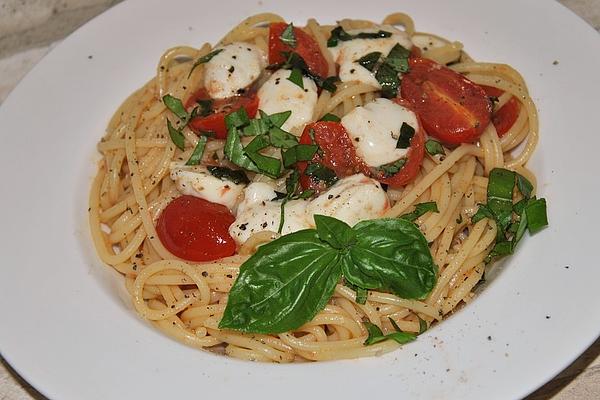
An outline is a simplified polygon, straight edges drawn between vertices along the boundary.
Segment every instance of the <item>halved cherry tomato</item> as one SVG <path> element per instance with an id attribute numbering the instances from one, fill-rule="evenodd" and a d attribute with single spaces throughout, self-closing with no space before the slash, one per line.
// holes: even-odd
<path id="1" fill-rule="evenodd" d="M 419 171 L 424 157 L 425 147 L 425 134 L 422 128 L 422 123 L 417 114 L 419 125 L 410 141 L 410 146 L 406 155 L 406 161 L 405 163 L 398 173 L 390 177 L 384 177 L 379 171 L 379 174 L 374 176 L 374 178 L 388 185 L 393 188 L 404 186 L 411 182 L 415 178 Z M 405 100 L 401 99 L 394 99 L 395 102 L 402 106 L 414 111 L 413 107 Z"/>
<path id="2" fill-rule="evenodd" d="M 368 168 L 364 162 L 357 156 L 351 140 L 342 124 L 338 122 L 324 121 L 321 121 L 309 124 L 305 128 L 299 142 L 303 144 L 317 144 L 321 150 L 321 156 L 318 152 L 311 161 L 319 163 L 334 171 L 338 177 L 346 177 L 361 172 L 369 174 Z M 307 168 L 308 162 L 297 162 L 297 168 L 301 174 L 300 179 L 301 186 L 305 189 L 312 189 L 318 191 L 325 189 L 323 183 L 304 174 L 305 169 Z M 311 130 L 314 137 L 314 143 L 311 137 Z"/>
<path id="3" fill-rule="evenodd" d="M 491 104 L 483 89 L 462 75 L 455 72 L 446 67 L 424 58 L 409 58 L 409 72 L 403 76 L 401 84 L 401 97 L 410 100 L 422 122 L 427 133 L 448 144 L 468 143 L 477 140 L 489 123 L 491 116 Z"/>
<path id="4" fill-rule="evenodd" d="M 173 254 L 183 259 L 196 262 L 213 260 L 235 254 L 236 248 L 235 242 L 228 232 L 229 226 L 234 222 L 235 218 L 225 206 L 217 204 L 193 196 L 185 195 L 175 199 L 168 204 L 159 216 L 156 228 L 160 241 Z"/>
<path id="5" fill-rule="evenodd" d="M 227 129 L 225 123 L 225 116 L 243 107 L 250 118 L 254 118 L 258 110 L 259 100 L 255 93 L 247 94 L 238 96 L 234 96 L 226 99 L 211 99 L 206 90 L 201 88 L 189 98 L 185 104 L 186 108 L 190 108 L 199 100 L 212 100 L 213 113 L 204 117 L 196 117 L 189 122 L 189 127 L 197 133 L 208 132 L 214 132 L 216 139 L 225 139 L 227 135 Z"/>
<path id="6" fill-rule="evenodd" d="M 282 53 L 287 52 L 295 52 L 303 58 L 311 72 L 325 78 L 328 74 L 328 64 L 323 56 L 315 39 L 301 29 L 294 27 L 293 31 L 297 42 L 294 48 L 282 42 L 281 36 L 288 24 L 284 23 L 271 23 L 269 27 L 269 61 L 271 64 L 285 62 L 286 60 Z"/>
<path id="7" fill-rule="evenodd" d="M 514 124 L 519 115 L 521 104 L 514 96 L 499 109 L 493 112 L 491 120 L 495 127 L 499 137 L 502 137 Z M 480 85 L 484 90 L 488 96 L 500 97 L 504 92 L 500 89 L 490 86 Z"/>

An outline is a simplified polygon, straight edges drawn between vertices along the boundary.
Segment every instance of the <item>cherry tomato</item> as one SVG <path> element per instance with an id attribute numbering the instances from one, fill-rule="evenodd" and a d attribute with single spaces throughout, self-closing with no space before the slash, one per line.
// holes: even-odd
<path id="1" fill-rule="evenodd" d="M 225 206 L 217 204 L 193 196 L 185 195 L 175 199 L 168 204 L 159 216 L 156 228 L 160 241 L 173 254 L 183 259 L 196 262 L 214 260 L 235 254 L 236 245 L 228 230 L 229 226 L 234 222 L 235 218 Z"/>
<path id="2" fill-rule="evenodd" d="M 519 115 L 521 104 L 514 96 L 500 108 L 493 112 L 491 120 L 495 127 L 499 137 L 502 137 L 514 124 Z M 504 92 L 497 88 L 489 86 L 481 85 L 487 95 L 497 97 L 501 96 Z"/>
<path id="3" fill-rule="evenodd" d="M 285 62 L 286 60 L 282 52 L 295 52 L 303 58 L 311 72 L 325 78 L 328 74 L 328 65 L 315 39 L 301 29 L 294 27 L 293 31 L 297 42 L 294 48 L 282 42 L 280 37 L 288 25 L 285 23 L 271 23 L 269 29 L 269 61 L 271 64 Z"/>
<path id="4" fill-rule="evenodd" d="M 318 152 L 311 161 L 319 163 L 334 171 L 337 177 L 346 177 L 361 172 L 369 174 L 368 168 L 364 162 L 357 156 L 351 140 L 342 124 L 338 122 L 324 121 L 321 121 L 309 124 L 305 128 L 299 142 L 302 144 L 317 144 L 321 150 L 321 156 Z M 304 189 L 312 189 L 318 192 L 326 188 L 323 183 L 303 173 L 309 163 L 305 162 L 298 162 L 297 167 L 301 174 L 300 183 Z M 314 138 L 314 143 L 311 137 L 311 131 Z"/>
<path id="5" fill-rule="evenodd" d="M 229 114 L 243 107 L 250 118 L 254 118 L 258 110 L 259 100 L 255 93 L 247 94 L 224 99 L 211 99 L 205 89 L 201 88 L 189 98 L 185 104 L 186 108 L 191 108 L 195 104 L 197 100 L 211 100 L 213 113 L 204 117 L 196 117 L 189 122 L 189 127 L 197 133 L 208 132 L 213 132 L 218 140 L 227 138 L 227 130 L 225 122 L 225 117 Z"/>
<path id="6" fill-rule="evenodd" d="M 406 155 L 406 161 L 405 163 L 398 173 L 390 177 L 384 177 L 378 170 L 378 174 L 373 177 L 393 188 L 404 186 L 411 182 L 415 178 L 419 171 L 424 157 L 425 147 L 425 134 L 422 128 L 422 123 L 419 117 L 417 116 L 419 125 L 410 141 L 410 146 Z M 394 101 L 400 105 L 409 109 L 414 110 L 406 100 L 400 99 L 394 99 Z"/>
<path id="7" fill-rule="evenodd" d="M 420 118 L 427 133 L 445 143 L 450 144 L 468 143 L 477 140 L 490 122 L 491 114 L 491 104 L 483 89 L 463 76 L 431 60 L 423 58 L 409 58 L 409 72 L 403 76 L 401 84 L 401 97 L 410 101 Z"/>

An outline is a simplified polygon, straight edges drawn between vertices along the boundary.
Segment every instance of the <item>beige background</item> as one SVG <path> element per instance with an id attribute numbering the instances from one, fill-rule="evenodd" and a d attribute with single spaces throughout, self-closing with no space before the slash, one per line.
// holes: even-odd
<path id="1" fill-rule="evenodd" d="M 28 71 L 49 51 L 66 36 L 91 18 L 122 0 L 0 0 L 0 104 Z M 527 398 L 527 400 L 577 400 L 600 399 L 600 339 L 570 366 L 555 378 Z M 4 361 L 0 355 L 0 400 L 45 400 L 47 399 L 21 379 Z M 558 0 L 572 10 L 600 32 L 600 0 Z"/>

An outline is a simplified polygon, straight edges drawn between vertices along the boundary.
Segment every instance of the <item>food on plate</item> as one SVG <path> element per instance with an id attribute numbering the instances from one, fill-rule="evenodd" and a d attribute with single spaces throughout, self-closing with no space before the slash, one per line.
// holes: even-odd
<path id="1" fill-rule="evenodd" d="M 383 354 L 409 342 L 474 297 L 473 291 L 494 259 L 512 254 L 525 232 L 535 233 L 547 225 L 545 200 L 535 196 L 536 178 L 526 167 L 538 140 L 537 113 L 522 76 L 507 64 L 475 62 L 458 43 L 415 30 L 413 21 L 403 13 L 390 14 L 380 23 L 345 18 L 334 25 L 321 25 L 311 18 L 303 28 L 267 13 L 249 17 L 213 46 L 169 48 L 160 59 L 155 77 L 133 94 L 118 108 L 98 146 L 102 158 L 91 190 L 89 215 L 92 234 L 100 258 L 122 274 L 137 313 L 167 334 L 191 346 L 254 361 L 281 362 L 351 358 Z"/>

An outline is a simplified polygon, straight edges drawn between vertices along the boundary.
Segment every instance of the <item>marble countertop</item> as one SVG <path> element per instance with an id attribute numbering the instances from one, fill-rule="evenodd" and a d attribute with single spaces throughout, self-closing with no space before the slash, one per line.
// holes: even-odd
<path id="1" fill-rule="evenodd" d="M 96 15 L 122 0 L 0 0 L 0 104 L 18 83 L 36 63 L 67 35 Z M 600 338 L 587 351 L 551 381 L 526 398 L 526 400 L 577 400 L 600 399 Z M 48 400 L 16 374 L 0 356 L 0 400 Z M 600 0 L 558 0 L 563 4 L 589 23 L 600 33 Z"/>

